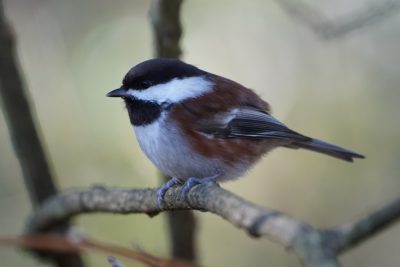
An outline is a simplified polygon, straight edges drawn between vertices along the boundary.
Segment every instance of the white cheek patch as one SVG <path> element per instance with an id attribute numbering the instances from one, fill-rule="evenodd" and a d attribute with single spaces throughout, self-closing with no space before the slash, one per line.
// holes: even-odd
<path id="1" fill-rule="evenodd" d="M 174 79 L 166 83 L 152 86 L 144 90 L 138 90 L 130 89 L 126 92 L 130 95 L 140 100 L 155 101 L 159 103 L 168 102 L 177 103 L 187 99 L 192 98 L 198 97 L 212 90 L 213 83 L 205 78 L 203 77 L 191 77 L 187 78 L 179 79 Z"/>

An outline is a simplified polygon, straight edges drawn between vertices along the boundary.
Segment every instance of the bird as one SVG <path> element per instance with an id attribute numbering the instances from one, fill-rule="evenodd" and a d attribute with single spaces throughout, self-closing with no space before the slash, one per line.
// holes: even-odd
<path id="1" fill-rule="evenodd" d="M 156 167 L 165 175 L 172 177 L 157 192 L 157 204 L 160 209 L 165 205 L 164 198 L 168 189 L 177 185 L 183 185 L 183 193 L 186 197 L 194 185 L 212 182 L 218 183 L 239 178 L 254 165 L 263 155 L 277 147 L 284 147 L 294 149 L 304 149 L 320 153 L 346 161 L 352 162 L 354 158 L 365 158 L 361 154 L 296 132 L 272 116 L 269 104 L 260 97 L 252 90 L 232 80 L 206 71 L 178 59 L 162 58 L 153 58 L 133 66 L 124 77 L 120 87 L 109 92 L 106 97 L 119 97 L 123 99 L 138 142 L 143 152 Z"/>

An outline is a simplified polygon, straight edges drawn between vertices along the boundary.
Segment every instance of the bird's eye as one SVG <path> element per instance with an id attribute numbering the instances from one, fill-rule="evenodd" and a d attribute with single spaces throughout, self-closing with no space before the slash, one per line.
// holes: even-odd
<path id="1" fill-rule="evenodd" d="M 142 80 L 140 84 L 143 89 L 150 88 L 148 87 L 152 86 L 152 83 L 151 82 L 147 80 Z"/>

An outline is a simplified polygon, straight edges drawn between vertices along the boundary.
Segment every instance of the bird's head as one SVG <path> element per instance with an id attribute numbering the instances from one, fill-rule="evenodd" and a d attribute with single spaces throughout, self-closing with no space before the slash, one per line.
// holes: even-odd
<path id="1" fill-rule="evenodd" d="M 107 96 L 112 97 L 121 97 L 128 101 L 132 98 L 149 101 L 160 102 L 167 100 L 178 102 L 191 97 L 196 97 L 196 90 L 192 87 L 197 87 L 202 83 L 209 85 L 209 82 L 206 77 L 207 73 L 192 65 L 183 62 L 177 59 L 155 58 L 140 63 L 130 69 L 123 79 L 121 87 L 108 93 Z M 200 89 L 198 93 L 204 89 L 205 85 L 200 85 Z"/>
<path id="2" fill-rule="evenodd" d="M 195 98 L 211 90 L 213 84 L 209 77 L 209 74 L 192 65 L 188 64 L 176 59 L 156 58 L 142 62 L 131 68 L 125 76 L 120 87 L 108 93 L 107 97 L 120 97 L 124 99 L 133 125 L 142 125 L 143 121 L 147 124 L 153 121 L 161 114 L 162 107 L 175 104 L 191 98 Z"/>

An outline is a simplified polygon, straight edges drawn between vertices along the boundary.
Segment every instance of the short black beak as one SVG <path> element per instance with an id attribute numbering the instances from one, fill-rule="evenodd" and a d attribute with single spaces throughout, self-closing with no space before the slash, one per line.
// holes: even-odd
<path id="1" fill-rule="evenodd" d="M 107 97 L 123 97 L 127 95 L 127 91 L 126 90 L 122 88 L 118 88 L 118 89 L 113 90 L 106 94 Z"/>

